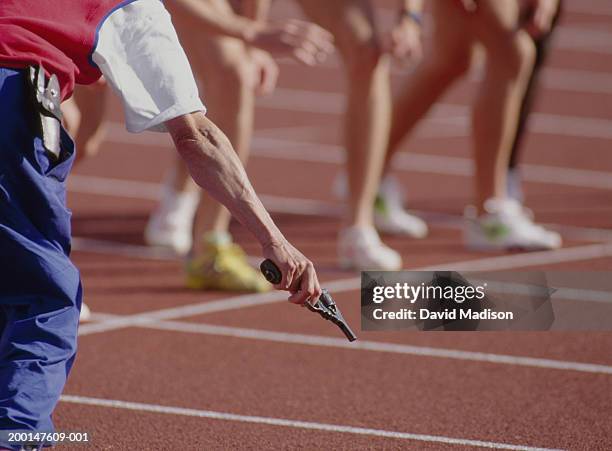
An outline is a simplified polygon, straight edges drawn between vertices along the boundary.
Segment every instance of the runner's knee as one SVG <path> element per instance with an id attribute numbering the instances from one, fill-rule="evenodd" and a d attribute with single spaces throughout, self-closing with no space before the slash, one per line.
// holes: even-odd
<path id="1" fill-rule="evenodd" d="M 527 78 L 531 72 L 535 61 L 536 51 L 534 42 L 526 33 L 520 32 L 505 41 L 497 50 L 494 55 L 490 55 L 491 60 L 491 65 L 495 65 L 496 69 L 502 72 L 504 76 L 510 79 L 519 81 Z"/>
<path id="2" fill-rule="evenodd" d="M 233 61 L 228 63 L 220 69 L 220 74 L 228 85 L 243 89 L 245 87 L 251 86 L 254 75 L 252 65 L 246 61 Z"/>
<path id="3" fill-rule="evenodd" d="M 519 62 L 518 72 L 521 77 L 528 76 L 532 71 L 535 63 L 536 53 L 536 47 L 534 42 L 526 33 L 522 32 L 516 36 L 516 45 Z"/>

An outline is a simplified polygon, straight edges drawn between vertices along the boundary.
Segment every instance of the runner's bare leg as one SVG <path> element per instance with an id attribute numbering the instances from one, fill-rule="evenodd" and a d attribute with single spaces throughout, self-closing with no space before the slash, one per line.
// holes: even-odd
<path id="1" fill-rule="evenodd" d="M 389 73 L 389 58 L 381 54 L 374 22 L 374 14 L 370 2 L 366 0 L 336 0 L 329 2 L 314 2 L 306 0 L 299 0 L 300 5 L 309 18 L 334 34 L 335 42 L 346 66 L 348 86 L 348 102 L 344 126 L 347 155 L 348 178 L 350 190 L 349 204 L 350 210 L 346 220 L 347 226 L 373 226 L 373 207 L 379 183 L 389 134 L 391 110 L 391 97 Z"/>

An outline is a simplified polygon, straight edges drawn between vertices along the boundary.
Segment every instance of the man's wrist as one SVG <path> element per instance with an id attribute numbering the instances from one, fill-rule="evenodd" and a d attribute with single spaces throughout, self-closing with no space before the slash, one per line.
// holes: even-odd
<path id="1" fill-rule="evenodd" d="M 262 249 L 271 249 L 277 247 L 281 247 L 286 240 L 280 231 L 277 228 L 275 232 L 269 232 L 264 235 L 263 239 L 259 239 Z"/>

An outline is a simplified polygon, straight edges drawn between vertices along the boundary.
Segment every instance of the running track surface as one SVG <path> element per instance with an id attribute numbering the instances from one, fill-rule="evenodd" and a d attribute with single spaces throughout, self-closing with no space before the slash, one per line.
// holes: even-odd
<path id="1" fill-rule="evenodd" d="M 474 447 L 612 450 L 612 333 L 359 333 L 361 340 L 350 346 L 329 323 L 286 303 L 278 293 L 255 296 L 189 292 L 182 287 L 182 262 L 172 255 L 143 247 L 142 230 L 159 194 L 160 179 L 174 156 L 166 138 L 156 135 L 130 136 L 121 129 L 119 107 L 113 102 L 109 137 L 101 154 L 77 168 L 71 182 L 70 204 L 74 212 L 74 259 L 83 273 L 85 300 L 95 313 L 93 322 L 81 325 L 80 354 L 54 418 L 59 430 L 90 432 L 90 449 L 470 449 Z M 458 84 L 430 114 L 396 162 L 397 173 L 409 189 L 409 204 L 431 220 L 431 236 L 421 241 L 385 237 L 385 241 L 401 251 L 408 269 L 462 262 L 453 268 L 610 270 L 612 265 L 612 74 L 612 8 L 607 0 L 571 0 L 543 81 L 544 87 L 533 118 L 525 156 L 527 200 L 541 222 L 555 225 L 565 236 L 564 250 L 526 255 L 493 255 L 468 252 L 461 246 L 457 220 L 471 196 L 467 105 L 478 86 L 473 79 Z M 339 136 L 344 80 L 336 57 L 322 67 L 310 69 L 284 62 L 278 93 L 259 101 L 250 175 L 287 237 L 318 264 L 320 273 L 350 323 L 358 330 L 360 310 L 356 274 L 336 270 L 335 243 L 341 205 L 331 196 L 331 186 L 343 157 Z M 252 256 L 258 249 L 243 228 L 233 223 L 231 232 Z M 277 5 L 279 18 L 292 13 L 291 4 Z M 405 69 L 395 68 L 394 84 L 401 82 Z"/>

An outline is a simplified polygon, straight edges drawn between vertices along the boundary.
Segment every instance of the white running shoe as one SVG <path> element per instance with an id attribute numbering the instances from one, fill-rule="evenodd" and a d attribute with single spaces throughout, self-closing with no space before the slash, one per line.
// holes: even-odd
<path id="1" fill-rule="evenodd" d="M 84 303 L 81 304 L 80 317 L 80 321 L 89 321 L 91 318 L 91 311 L 89 307 Z"/>
<path id="2" fill-rule="evenodd" d="M 192 236 L 193 222 L 200 198 L 200 192 L 176 192 L 171 187 L 165 186 L 162 198 L 158 207 L 152 214 L 146 227 L 144 237 L 147 244 L 151 246 L 158 246 L 170 248 L 180 255 L 188 254 L 192 244 Z"/>
<path id="3" fill-rule="evenodd" d="M 349 269 L 379 271 L 392 271 L 401 269 L 402 265 L 402 259 L 399 253 L 382 243 L 375 229 L 371 227 L 352 227 L 341 230 L 339 234 L 338 251 L 340 266 L 345 269 Z"/>
<path id="4" fill-rule="evenodd" d="M 421 239 L 427 236 L 428 232 L 428 227 L 425 221 L 404 209 L 404 194 L 400 184 L 396 177 L 387 174 L 381 181 L 376 201 L 374 213 L 375 225 L 378 231 L 389 234 Z M 339 199 L 346 199 L 348 195 L 348 185 L 346 173 L 342 172 L 336 178 L 332 187 L 332 191 L 335 197 Z"/>
<path id="5" fill-rule="evenodd" d="M 485 204 L 486 213 L 478 218 L 473 207 L 466 209 L 464 229 L 464 242 L 468 248 L 480 250 L 523 250 L 527 251 L 556 249 L 561 247 L 562 241 L 561 236 L 557 233 L 546 229 L 534 223 L 530 211 L 524 208 L 520 203 L 513 199 L 501 199 L 489 199 Z"/>
<path id="6" fill-rule="evenodd" d="M 375 205 L 375 223 L 377 230 L 385 233 L 404 236 L 421 239 L 427 236 L 428 232 L 428 227 L 424 220 L 410 213 L 404 209 L 404 195 L 399 182 L 394 176 L 386 175 L 381 182 Z"/>

